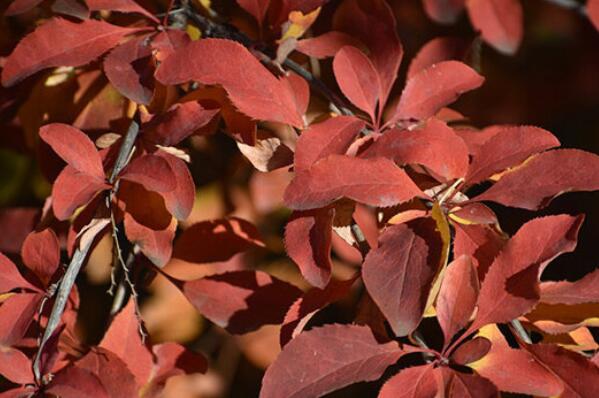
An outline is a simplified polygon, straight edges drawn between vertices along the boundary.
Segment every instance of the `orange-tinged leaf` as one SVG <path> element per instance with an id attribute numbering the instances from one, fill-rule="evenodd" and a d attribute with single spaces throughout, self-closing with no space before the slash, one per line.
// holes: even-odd
<path id="1" fill-rule="evenodd" d="M 432 364 L 423 366 L 416 366 L 403 369 L 397 374 L 392 377 L 384 384 L 379 393 L 378 398 L 436 398 L 438 390 L 438 383 L 434 376 Z"/>
<path id="2" fill-rule="evenodd" d="M 386 207 L 405 202 L 419 196 L 425 196 L 422 192 L 402 169 L 398 168 L 391 160 L 382 158 L 364 159 L 341 155 L 331 155 L 315 163 L 309 170 L 297 174 L 285 192 L 285 203 L 291 208 L 297 210 L 305 210 L 323 207 L 339 199 L 345 197 L 361 203 L 373 206 Z"/>
<path id="3" fill-rule="evenodd" d="M 94 60 L 107 51 L 116 46 L 123 37 L 136 31 L 135 29 L 120 27 L 101 21 L 90 19 L 77 24 L 60 18 L 54 18 L 39 27 L 20 41 L 17 46 L 8 58 L 2 72 L 2 84 L 6 87 L 14 85 L 23 79 L 43 69 L 60 66 L 81 66 Z"/>
<path id="4" fill-rule="evenodd" d="M 302 115 L 298 114 L 295 96 L 286 82 L 275 77 L 242 45 L 233 41 L 221 39 L 204 39 L 192 42 L 187 46 L 177 50 L 160 65 L 156 73 L 156 78 L 164 84 L 179 84 L 194 80 L 206 84 L 220 84 L 227 92 L 233 104 L 242 112 L 255 119 L 284 123 L 299 127 L 303 127 Z M 230 62 L 233 58 L 237 62 Z"/>
<path id="5" fill-rule="evenodd" d="M 533 158 L 522 166 L 502 176 L 499 181 L 486 191 L 472 200 L 477 201 L 491 201 L 508 206 L 534 210 L 547 206 L 553 198 L 563 193 L 573 191 L 592 191 L 599 190 L 599 156 L 592 153 L 574 149 L 558 149 L 543 153 Z"/>
<path id="6" fill-rule="evenodd" d="M 523 36 L 523 15 L 522 6 L 519 0 L 467 0 L 466 6 L 471 21 L 474 28 L 480 31 L 484 40 L 500 52 L 510 55 L 515 54 L 519 47 Z"/>
<path id="7" fill-rule="evenodd" d="M 370 117 L 373 123 L 376 123 L 376 110 L 378 98 L 381 89 L 377 73 L 372 63 L 364 53 L 355 47 L 347 46 L 342 48 L 337 52 L 333 61 L 333 68 L 336 79 L 344 95 L 356 106 L 367 113 Z"/>
<path id="8" fill-rule="evenodd" d="M 481 336 L 478 336 L 473 339 L 467 341 L 459 346 L 452 352 L 450 357 L 451 361 L 459 365 L 466 365 L 476 361 L 485 356 L 490 350 L 492 345 L 491 341 L 486 338 Z"/>
<path id="9" fill-rule="evenodd" d="M 379 378 L 388 366 L 392 365 L 405 353 L 396 342 L 378 343 L 369 328 L 363 326 L 334 324 L 313 329 L 301 334 L 287 344 L 273 364 L 268 368 L 264 377 L 260 398 L 276 398 L 281 397 L 292 398 L 317 397 L 359 381 L 371 381 Z"/>
<path id="10" fill-rule="evenodd" d="M 406 224 L 400 224 L 389 227 L 380 235 L 378 247 L 370 251 L 366 257 L 362 269 L 362 275 L 365 286 L 372 298 L 390 323 L 391 327 L 397 336 L 405 336 L 414 330 L 418 325 L 423 315 L 433 281 L 439 269 L 442 247 L 442 242 L 433 219 L 418 219 Z"/>
<path id="11" fill-rule="evenodd" d="M 449 264 L 445 272 L 437 300 L 436 305 L 437 317 L 444 334 L 444 341 L 446 346 L 450 343 L 453 336 L 460 330 L 467 325 L 474 310 L 478 298 L 479 288 L 479 284 L 477 272 L 472 263 L 471 257 L 466 255 L 462 255 Z"/>
<path id="12" fill-rule="evenodd" d="M 400 100 L 391 117 L 391 122 L 414 119 L 424 120 L 434 115 L 442 108 L 457 100 L 461 94 L 479 87 L 483 84 L 484 78 L 467 65 L 457 61 L 445 61 L 433 65 L 421 71 L 408 80 L 401 96 Z"/>

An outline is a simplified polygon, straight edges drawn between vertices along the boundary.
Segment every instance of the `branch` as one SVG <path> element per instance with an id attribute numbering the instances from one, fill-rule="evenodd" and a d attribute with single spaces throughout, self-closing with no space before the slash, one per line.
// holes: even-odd
<path id="1" fill-rule="evenodd" d="M 587 14 L 586 8 L 583 4 L 579 3 L 575 0 L 544 0 L 547 2 L 563 8 L 569 9 L 574 11 L 580 14 L 581 15 L 586 16 Z"/>
<path id="2" fill-rule="evenodd" d="M 526 330 L 518 319 L 513 319 L 510 323 L 513 329 L 521 340 L 528 344 L 532 344 L 532 341 Z"/>

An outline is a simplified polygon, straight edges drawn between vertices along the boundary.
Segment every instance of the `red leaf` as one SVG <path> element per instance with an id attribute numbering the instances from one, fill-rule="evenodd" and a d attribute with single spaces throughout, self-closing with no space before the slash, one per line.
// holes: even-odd
<path id="1" fill-rule="evenodd" d="M 480 87 L 484 81 L 483 77 L 467 65 L 457 61 L 445 61 L 433 65 L 418 73 L 407 81 L 399 102 L 392 115 L 390 122 L 413 119 L 424 120 L 432 116 L 445 106 L 456 101 L 461 94 Z"/>
<path id="2" fill-rule="evenodd" d="M 323 58 L 332 57 L 344 46 L 349 46 L 360 47 L 359 42 L 348 34 L 337 31 L 330 31 L 316 37 L 304 39 L 297 42 L 296 50 L 309 56 L 321 59 Z"/>
<path id="3" fill-rule="evenodd" d="M 587 13 L 592 23 L 598 31 L 599 29 L 599 0 L 588 0 L 586 7 Z"/>
<path id="4" fill-rule="evenodd" d="M 442 245 L 441 238 L 435 228 L 435 222 L 430 219 L 423 219 L 405 224 L 399 224 L 388 227 L 380 236 L 378 248 L 371 250 L 366 257 L 362 267 L 362 275 L 366 289 L 389 322 L 391 327 L 397 336 L 405 336 L 414 330 L 418 325 L 424 312 L 431 286 L 440 266 L 441 252 Z"/>
<path id="5" fill-rule="evenodd" d="M 22 277 L 15 264 L 8 258 L 4 254 L 0 253 L 0 293 L 5 293 L 15 289 L 21 288 L 25 289 L 36 290 L 40 290 Z"/>
<path id="6" fill-rule="evenodd" d="M 164 266 L 171 259 L 172 251 L 172 243 L 175 235 L 176 223 L 172 222 L 164 228 L 157 230 L 139 223 L 129 213 L 125 213 L 124 222 L 125 232 L 129 241 L 138 245 L 143 254 L 154 264 L 159 267 Z"/>
<path id="7" fill-rule="evenodd" d="M 90 15 L 90 12 L 87 6 L 83 0 L 55 0 L 52 5 L 51 10 L 55 13 L 62 14 L 67 16 L 71 16 L 83 20 L 88 19 Z"/>
<path id="8" fill-rule="evenodd" d="M 283 320 L 288 309 L 291 305 L 301 295 L 302 291 L 290 284 L 261 271 L 235 271 L 222 274 L 209 276 L 195 281 L 180 282 L 182 292 L 195 308 L 208 319 L 231 333 L 240 334 L 255 330 L 266 324 L 280 324 Z"/>
<path id="9" fill-rule="evenodd" d="M 365 126 L 364 122 L 354 117 L 346 116 L 341 116 L 328 119 L 323 122 L 312 124 L 307 130 L 303 131 L 298 140 L 296 145 L 294 169 L 297 172 L 308 169 L 312 164 L 321 159 L 333 154 L 345 154 L 348 149 L 355 138 Z"/>
<path id="10" fill-rule="evenodd" d="M 0 374 L 7 379 L 16 384 L 28 384 L 33 383 L 33 376 L 31 360 L 21 351 L 7 346 L 0 345 Z"/>
<path id="11" fill-rule="evenodd" d="M 87 370 L 79 368 L 75 366 L 69 366 L 56 374 L 50 383 L 46 387 L 44 391 L 62 398 L 79 398 L 83 396 L 87 396 L 97 398 L 111 398 L 97 376 Z"/>
<path id="12" fill-rule="evenodd" d="M 565 281 L 553 282 L 544 282 L 540 284 L 541 294 L 541 302 L 549 304 L 565 304 L 570 305 L 599 302 L 599 291 L 596 286 L 599 286 L 599 270 L 595 270 L 582 278 L 574 282 Z"/>
<path id="13" fill-rule="evenodd" d="M 467 325 L 474 310 L 478 298 L 479 288 L 478 274 L 469 256 L 463 255 L 454 260 L 447 268 L 445 273 L 436 303 L 437 317 L 444 334 L 444 338 L 445 346 L 448 346 L 453 336 L 460 330 Z"/>
<path id="14" fill-rule="evenodd" d="M 152 40 L 152 48 L 157 52 L 156 59 L 161 62 L 178 49 L 187 46 L 192 40 L 186 32 L 178 30 L 166 30 L 155 35 Z"/>
<path id="15" fill-rule="evenodd" d="M 179 220 L 185 220 L 190 214 L 192 210 L 195 198 L 195 185 L 188 167 L 184 161 L 164 152 L 160 151 L 156 154 L 168 162 L 175 176 L 176 187 L 171 191 L 161 193 L 167 209 L 173 216 Z"/>
<path id="16" fill-rule="evenodd" d="M 194 224 L 183 231 L 175 243 L 174 252 L 174 257 L 190 262 L 199 263 L 203 263 L 225 261 L 237 254 L 253 247 L 265 247 L 264 243 L 259 235 L 258 231 L 254 225 L 247 221 L 239 218 L 232 217 L 227 219 L 208 221 L 204 221 Z"/>
<path id="17" fill-rule="evenodd" d="M 457 208 L 453 208 L 450 213 L 450 217 L 454 220 L 468 224 L 497 224 L 499 223 L 496 215 L 490 208 L 481 203 L 475 203 L 477 202 L 464 205 L 464 207 Z"/>
<path id="18" fill-rule="evenodd" d="M 566 215 L 539 217 L 522 226 L 519 230 L 506 244 L 492 264 L 481 286 L 476 319 L 469 330 L 475 330 L 489 323 L 507 322 L 524 314 L 533 308 L 539 300 L 538 276 L 549 262 L 560 254 L 574 250 L 577 240 L 577 235 L 584 218 L 583 216 L 574 217 Z"/>
<path id="19" fill-rule="evenodd" d="M 483 337 L 479 336 L 467 341 L 454 350 L 450 358 L 453 362 L 459 365 L 466 365 L 476 361 L 486 355 L 490 350 L 492 345 L 491 341 Z"/>
<path id="20" fill-rule="evenodd" d="M 400 165 L 411 164 L 421 164 L 447 180 L 464 177 L 468 169 L 469 158 L 467 146 L 461 138 L 449 127 L 445 123 L 435 119 L 430 119 L 423 128 L 412 131 L 393 129 L 387 131 L 359 156 L 366 158 L 381 157 L 392 159 Z"/>
<path id="21" fill-rule="evenodd" d="M 8 7 L 4 13 L 4 16 L 12 16 L 24 13 L 30 10 L 40 4 L 44 0 L 13 0 L 9 7 Z"/>
<path id="22" fill-rule="evenodd" d="M 191 43 L 187 46 L 176 51 L 161 64 L 156 73 L 156 78 L 164 84 L 179 84 L 194 80 L 206 84 L 220 84 L 227 91 L 232 102 L 239 110 L 252 118 L 290 124 L 297 127 L 303 127 L 302 115 L 298 114 L 295 97 L 286 82 L 276 78 L 242 45 L 232 41 L 221 39 L 203 39 Z M 230 62 L 233 58 L 237 62 Z"/>
<path id="23" fill-rule="evenodd" d="M 494 174 L 517 165 L 525 160 L 532 155 L 550 148 L 559 146 L 560 144 L 556 137 L 548 131 L 536 127 L 526 126 L 520 126 L 516 127 L 508 127 L 501 129 L 479 147 L 472 154 L 472 162 L 470 166 L 466 180 L 470 184 L 475 184 L 488 178 Z M 519 145 L 514 145 L 515 141 Z"/>
<path id="24" fill-rule="evenodd" d="M 599 190 L 599 156 L 591 153 L 573 149 L 559 149 L 540 154 L 527 162 L 522 166 L 506 174 L 494 185 L 489 189 L 472 200 L 477 201 L 491 201 L 508 206 L 534 210 L 547 206 L 553 198 L 563 193 L 571 191 L 592 191 Z"/>
<path id="25" fill-rule="evenodd" d="M 376 123 L 376 110 L 378 98 L 381 91 L 380 85 L 377 73 L 372 63 L 364 53 L 356 48 L 351 46 L 347 46 L 339 50 L 335 56 L 333 63 L 333 68 L 336 79 L 344 95 L 356 106 L 367 113 L 370 117 L 373 123 Z"/>
<path id="26" fill-rule="evenodd" d="M 441 374 L 443 379 L 446 380 L 446 388 L 449 398 L 499 398 L 499 392 L 493 383 L 487 379 L 475 374 L 468 374 L 457 371 L 447 367 L 440 367 L 435 370 Z"/>
<path id="27" fill-rule="evenodd" d="M 466 41 L 452 37 L 439 37 L 431 40 L 421 47 L 417 54 L 412 60 L 408 71 L 407 78 L 410 79 L 418 73 L 433 65 L 443 61 L 454 60 L 462 60 L 466 55 L 468 48 L 468 44 Z M 427 0 L 429 2 L 439 2 L 439 0 Z M 456 0 L 462 2 L 464 0 Z"/>
<path id="28" fill-rule="evenodd" d="M 33 232 L 29 234 L 24 243 L 22 248 L 21 255 L 24 263 L 37 277 L 40 281 L 42 286 L 48 286 L 52 277 L 58 268 L 60 260 L 60 247 L 58 239 L 53 230 L 48 228 L 40 232 Z"/>
<path id="29" fill-rule="evenodd" d="M 270 0 L 237 0 L 238 4 L 246 11 L 254 17 L 261 27 L 263 21 L 270 2 Z"/>
<path id="30" fill-rule="evenodd" d="M 30 398 L 35 392 L 35 390 L 31 387 L 19 387 L 14 389 L 13 389 L 3 392 L 0 393 L 0 398 Z"/>
<path id="31" fill-rule="evenodd" d="M 35 227 L 41 213 L 40 209 L 33 207 L 6 207 L 0 210 L 0 230 L 4 230 L 11 229 L 11 235 L 0 235 L 0 252 L 9 253 L 17 253 L 19 252 L 26 237 Z"/>
<path id="32" fill-rule="evenodd" d="M 68 164 L 58 176 L 54 183 L 52 190 L 52 206 L 55 216 L 62 221 L 68 219 L 77 208 L 88 203 L 100 192 L 110 187 L 105 182 L 87 174 L 78 171 Z"/>
<path id="33" fill-rule="evenodd" d="M 165 343 L 151 347 L 156 358 L 155 374 L 154 378 L 163 378 L 177 374 L 206 373 L 208 366 L 207 360 L 200 354 L 192 351 L 177 343 Z"/>
<path id="34" fill-rule="evenodd" d="M 465 3 L 470 19 L 474 28 L 480 31 L 484 40 L 500 52 L 510 55 L 514 54 L 518 49 L 522 40 L 523 34 L 523 14 L 521 4 L 519 0 L 470 0 Z"/>
<path id="35" fill-rule="evenodd" d="M 166 192 L 173 191 L 176 187 L 176 177 L 173 170 L 168 162 L 160 156 L 147 154 L 136 158 L 124 169 L 120 176 L 123 179 L 137 183 L 141 185 L 149 191 L 158 192 Z"/>
<path id="36" fill-rule="evenodd" d="M 286 315 L 281 328 L 280 339 L 281 346 L 285 346 L 291 339 L 296 337 L 304 328 L 308 322 L 316 312 L 333 302 L 341 299 L 345 297 L 349 294 L 351 287 L 357 278 L 357 276 L 345 281 L 339 281 L 331 280 L 324 289 L 314 288 L 302 295 L 289 309 Z"/>
<path id="37" fill-rule="evenodd" d="M 397 374 L 392 377 L 384 384 L 379 393 L 378 398 L 436 398 L 438 389 L 437 382 L 434 376 L 432 364 L 423 366 L 416 366 L 403 369 Z"/>
<path id="38" fill-rule="evenodd" d="M 256 169 L 263 172 L 267 172 L 291 165 L 293 161 L 293 152 L 281 139 L 272 133 L 264 130 L 258 130 L 257 139 L 254 145 L 249 145 L 239 142 L 236 143 L 240 151 L 250 162 Z"/>
<path id="39" fill-rule="evenodd" d="M 123 360 L 111 351 L 97 347 L 91 350 L 81 359 L 77 361 L 76 366 L 81 369 L 86 370 L 96 376 L 111 398 L 130 398 L 138 395 L 135 378 Z"/>
<path id="40" fill-rule="evenodd" d="M 11 346 L 18 344 L 25 335 L 35 317 L 40 305 L 43 295 L 39 293 L 18 293 L 10 296 L 0 304 L 0 345 Z"/>
<path id="41" fill-rule="evenodd" d="M 456 22 L 462 11 L 467 0 L 423 0 L 424 9 L 429 17 L 435 21 L 442 24 L 450 24 Z"/>
<path id="42" fill-rule="evenodd" d="M 137 4 L 134 0 L 85 0 L 90 10 L 93 11 L 107 10 L 125 13 L 137 13 L 145 16 L 156 23 L 160 23 L 160 21 L 151 13 Z"/>
<path id="43" fill-rule="evenodd" d="M 593 397 L 599 395 L 599 384 L 591 381 L 599 379 L 599 367 L 580 354 L 567 350 L 556 345 L 542 344 L 526 345 L 523 347 L 542 364 L 561 380 L 564 386 L 564 392 L 559 396 L 568 397 Z"/>
<path id="44" fill-rule="evenodd" d="M 379 98 L 379 104 L 385 104 L 396 78 L 403 55 L 403 50 L 398 36 L 395 18 L 392 10 L 385 0 L 349 0 L 342 3 L 338 8 L 334 17 L 333 28 L 351 35 L 366 45 L 369 50 L 369 56 L 379 76 L 381 91 Z"/>
<path id="45" fill-rule="evenodd" d="M 470 256 L 478 272 L 479 280 L 483 280 L 491 264 L 505 243 L 506 238 L 491 227 L 484 225 L 463 225 L 458 223 L 454 223 L 455 230 L 454 247 L 453 245 L 454 257 L 458 257 L 462 255 L 466 255 Z"/>
<path id="46" fill-rule="evenodd" d="M 387 207 L 408 201 L 415 197 L 424 195 L 403 170 L 397 167 L 391 160 L 382 158 L 363 159 L 340 155 L 331 155 L 314 164 L 309 170 L 297 174 L 287 189 L 284 196 L 285 202 L 290 208 L 297 210 L 305 210 L 323 207 L 343 197 L 348 198 L 367 205 L 382 207 Z"/>
<path id="47" fill-rule="evenodd" d="M 153 91 L 147 76 L 151 76 L 150 66 L 150 60 L 152 52 L 150 45 L 150 38 L 147 34 L 120 45 L 111 51 L 104 59 L 104 71 L 111 84 L 124 96 L 137 103 L 148 105 L 152 99 Z"/>
<path id="48" fill-rule="evenodd" d="M 312 285 L 323 289 L 328 283 L 330 279 L 332 265 L 330 256 L 332 233 L 332 228 L 334 213 L 334 209 L 319 209 L 317 210 L 302 212 L 294 212 L 287 223 L 284 240 L 287 253 L 298 266 L 305 279 Z"/>
<path id="49" fill-rule="evenodd" d="M 39 27 L 20 41 L 15 49 L 8 58 L 2 73 L 2 84 L 6 87 L 11 86 L 25 78 L 43 69 L 60 66 L 81 66 L 94 60 L 118 44 L 123 37 L 136 31 L 137 29 L 125 28 L 109 24 L 105 22 L 89 19 L 77 24 L 60 18 L 54 18 Z"/>
<path id="50" fill-rule="evenodd" d="M 102 160 L 94 144 L 89 137 L 80 130 L 65 124 L 53 123 L 43 126 L 40 130 L 40 136 L 45 142 L 49 144 L 52 148 L 62 159 L 79 172 L 88 174 L 99 180 L 105 180 L 105 175 Z"/>
<path id="51" fill-rule="evenodd" d="M 173 105 L 168 111 L 155 117 L 149 122 L 143 125 L 143 138 L 149 141 L 162 146 L 173 146 L 178 144 L 201 128 L 207 125 L 213 118 L 218 113 L 218 109 L 205 109 L 202 105 L 195 101 L 187 102 Z"/>
<path id="52" fill-rule="evenodd" d="M 357 382 L 375 380 L 381 377 L 387 367 L 395 363 L 405 352 L 394 342 L 379 344 L 368 327 L 349 325 L 328 325 L 302 333 L 286 345 L 284 349 L 275 361 L 267 370 L 262 383 L 261 398 L 276 398 L 280 397 L 293 398 L 322 396 L 327 393 Z"/>
<path id="53" fill-rule="evenodd" d="M 99 345 L 99 347 L 107 350 L 115 354 L 123 361 L 134 376 L 138 387 L 143 386 L 149 378 L 153 362 L 151 353 L 148 349 L 142 342 L 139 332 L 139 321 L 136 315 L 133 299 L 130 299 L 128 303 L 125 307 L 114 319 Z"/>

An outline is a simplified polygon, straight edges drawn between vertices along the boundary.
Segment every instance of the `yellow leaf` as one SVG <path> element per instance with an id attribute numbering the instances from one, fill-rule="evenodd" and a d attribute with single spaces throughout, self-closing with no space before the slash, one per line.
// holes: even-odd
<path id="1" fill-rule="evenodd" d="M 283 25 L 283 34 L 279 42 L 279 43 L 284 41 L 290 38 L 294 38 L 298 39 L 307 31 L 314 22 L 318 16 L 320 12 L 321 8 L 319 7 L 311 12 L 305 15 L 299 11 L 294 11 L 290 12 L 289 16 L 289 20 Z"/>

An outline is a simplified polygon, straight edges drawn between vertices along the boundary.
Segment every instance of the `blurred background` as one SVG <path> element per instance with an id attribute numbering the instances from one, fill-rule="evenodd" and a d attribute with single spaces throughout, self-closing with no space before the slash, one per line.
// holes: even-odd
<path id="1" fill-rule="evenodd" d="M 480 128 L 493 124 L 535 125 L 553 132 L 566 148 L 579 148 L 599 154 L 599 34 L 587 19 L 576 13 L 542 0 L 524 0 L 525 31 L 523 44 L 515 56 L 502 55 L 483 43 L 480 49 L 480 71 L 487 80 L 482 88 L 462 97 L 454 108 L 468 117 L 473 125 Z M 237 255 L 225 263 L 196 264 L 174 259 L 166 266 L 166 271 L 182 279 L 195 279 L 211 273 L 244 268 L 260 268 L 301 287 L 306 287 L 295 266 L 286 256 L 281 238 L 289 211 L 282 206 L 282 194 L 292 174 L 285 168 L 267 173 L 258 172 L 240 153 L 235 142 L 223 133 L 205 137 L 193 137 L 185 145 L 192 159 L 190 166 L 197 188 L 195 210 L 182 226 L 226 216 L 237 216 L 255 223 L 268 247 Z M 107 120 L 119 118 L 124 101 L 109 85 L 99 86 L 90 102 L 78 108 L 76 116 L 64 114 L 64 102 L 83 88 L 57 85 L 54 92 L 31 80 L 14 88 L 0 89 L 0 251 L 17 260 L 22 240 L 33 227 L 51 187 L 51 177 L 39 167 L 43 160 L 37 144 L 37 129 L 44 123 L 75 119 L 95 135 L 111 130 Z M 175 377 L 167 386 L 167 397 L 257 397 L 263 371 L 279 352 L 278 327 L 270 326 L 243 336 L 232 336 L 202 318 L 178 291 L 163 278 L 155 278 L 142 293 L 142 313 L 153 342 L 178 341 L 205 353 L 211 360 L 210 371 L 205 375 Z M 596 245 L 599 240 L 599 202 L 597 194 L 578 193 L 559 197 L 542 214 L 587 213 L 577 251 L 558 258 L 546 272 L 551 279 L 575 279 L 598 266 Z M 112 243 L 107 236 L 97 247 L 78 283 L 81 299 L 79 331 L 86 344 L 98 343 L 112 301 L 106 294 L 109 284 Z M 472 42 L 477 37 L 465 14 L 452 26 L 440 26 L 426 18 L 420 0 L 389 0 L 398 22 L 398 31 L 406 52 L 396 90 L 399 95 L 409 61 L 423 44 L 435 37 L 452 35 Z M 46 3 L 22 16 L 0 18 L 0 63 L 35 22 L 52 14 Z M 222 16 L 248 34 L 255 36 L 255 22 L 231 1 L 213 0 L 211 6 Z M 354 271 L 359 258 L 355 251 L 338 240 L 335 244 L 335 274 L 347 279 Z M 330 306 L 316 316 L 309 325 L 352 319 L 355 302 L 349 299 Z M 540 214 L 494 206 L 504 230 L 512 235 L 524 222 Z M 330 1 L 325 4 L 311 32 L 314 36 L 329 29 L 333 12 L 341 1 Z M 330 396 L 369 396 L 378 386 L 363 383 Z M 138 0 L 149 10 L 159 13 L 167 9 L 165 0 Z M 330 73 L 330 60 L 321 63 L 321 77 L 330 87 L 337 89 Z M 322 105 L 313 100 L 311 112 L 322 112 Z M 1 0 L 0 15 L 11 1 Z"/>

